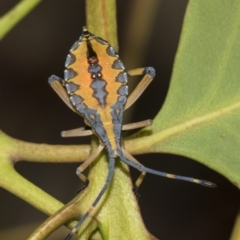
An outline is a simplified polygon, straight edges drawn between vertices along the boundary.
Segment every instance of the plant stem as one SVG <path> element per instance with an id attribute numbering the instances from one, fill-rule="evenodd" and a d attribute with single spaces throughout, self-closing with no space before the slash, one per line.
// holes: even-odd
<path id="1" fill-rule="evenodd" d="M 36 186 L 16 172 L 12 166 L 12 165 L 5 162 L 0 158 L 0 169 L 1 167 L 0 173 L 1 179 L 0 186 L 10 192 L 22 199 L 37 209 L 43 212 L 48 215 L 50 215 L 54 214 L 57 210 L 63 206 L 63 204 L 59 201 Z"/>
<path id="2" fill-rule="evenodd" d="M 116 14 L 116 4 L 115 0 L 86 0 L 86 16 L 87 26 L 91 32 L 92 32 L 97 36 L 99 36 L 103 38 L 108 41 L 111 45 L 115 47 L 116 50 L 118 50 L 117 35 Z"/>
<path id="3" fill-rule="evenodd" d="M 2 40 L 11 29 L 27 15 L 34 7 L 42 1 L 43 0 L 22 0 L 12 9 L 8 12 L 1 18 L 0 19 L 0 40 Z"/>
<path id="4" fill-rule="evenodd" d="M 19 140 L 12 138 L 1 131 L 0 132 L 0 141 L 1 145 L 0 148 L 1 152 L 6 154 L 7 157 L 13 164 L 21 160 L 35 162 L 52 162 L 56 163 L 71 162 L 81 162 L 85 160 L 89 156 L 90 152 L 90 145 L 74 145 L 68 146 L 60 145 L 56 145 L 40 144 L 27 142 Z"/>
<path id="5" fill-rule="evenodd" d="M 240 207 L 238 213 L 238 214 L 236 218 L 235 223 L 232 234 L 230 240 L 239 240 L 240 238 Z"/>

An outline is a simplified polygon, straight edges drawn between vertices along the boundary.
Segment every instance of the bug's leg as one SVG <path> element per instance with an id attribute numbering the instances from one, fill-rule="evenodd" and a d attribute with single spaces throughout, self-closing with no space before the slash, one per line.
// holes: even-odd
<path id="1" fill-rule="evenodd" d="M 129 76 L 134 76 L 144 74 L 144 76 L 137 86 L 129 96 L 126 103 L 125 108 L 125 110 L 131 106 L 140 96 L 145 90 L 151 82 L 155 76 L 155 72 L 154 68 L 150 67 L 145 67 L 147 68 L 140 68 L 132 70 L 130 70 L 127 72 Z"/>
<path id="2" fill-rule="evenodd" d="M 156 175 L 169 178 L 181 180 L 191 182 L 202 185 L 208 187 L 216 187 L 216 184 L 213 183 L 208 181 L 197 179 L 190 177 L 182 176 L 168 173 L 159 171 L 152 169 L 146 167 L 141 164 L 137 163 L 137 160 L 132 156 L 125 150 L 122 148 L 123 149 L 119 149 L 118 152 L 120 159 L 127 164 L 137 169 L 142 172 L 147 172 Z M 141 183 L 141 180 L 140 181 Z"/>
<path id="3" fill-rule="evenodd" d="M 76 190 L 77 194 L 78 194 L 84 190 L 86 187 L 87 189 L 88 183 L 89 185 L 89 180 L 87 179 L 77 191 Z"/>
<path id="4" fill-rule="evenodd" d="M 140 186 L 146 174 L 146 171 L 141 171 L 141 173 L 139 177 L 137 179 L 134 185 L 134 188 L 138 189 Z M 126 156 L 133 162 L 134 162 L 139 165 L 143 165 L 139 162 L 131 155 L 125 150 L 124 151 L 124 155 L 125 153 L 129 155 Z"/>
<path id="5" fill-rule="evenodd" d="M 130 123 L 123 125 L 122 129 L 123 131 L 127 130 L 138 129 L 136 128 L 141 128 L 152 125 L 152 122 L 154 122 L 150 119 L 142 121 L 139 121 L 141 122 Z"/>
<path id="6" fill-rule="evenodd" d="M 71 103 L 68 95 L 64 87 L 63 88 L 64 84 L 64 80 L 54 75 L 53 74 L 50 78 L 49 76 L 48 82 L 53 89 L 58 95 L 65 103 L 69 108 L 75 112 L 76 112 L 76 111 L 73 107 Z"/>
<path id="7" fill-rule="evenodd" d="M 133 123 L 131 123 L 123 125 L 122 130 L 130 130 L 138 128 L 141 128 L 147 126 L 152 125 L 152 121 L 153 120 L 149 119 L 144 121 Z M 138 190 L 145 176 L 146 172 L 142 172 L 136 181 L 133 187 L 133 192 L 134 192 L 137 199 L 138 200 L 140 200 L 140 194 Z M 132 161 L 137 163 L 140 164 L 134 157 L 132 160 Z"/>
<path id="8" fill-rule="evenodd" d="M 141 171 L 141 173 L 139 177 L 137 179 L 133 186 L 133 189 L 132 189 L 138 201 L 140 200 L 140 197 L 139 188 L 142 182 L 143 181 L 146 174 L 146 171 Z M 125 152 L 127 156 L 126 157 L 130 159 L 133 162 L 140 165 L 142 164 L 125 150 L 123 149 L 122 149 L 125 155 Z"/>
<path id="9" fill-rule="evenodd" d="M 94 201 L 91 206 L 86 213 L 82 216 L 78 222 L 72 230 L 67 236 L 65 239 L 66 240 L 70 240 L 74 234 L 78 229 L 84 221 L 95 208 L 97 204 L 100 200 L 104 194 L 108 187 L 112 179 L 114 171 L 115 160 L 113 157 L 109 156 L 109 163 L 108 174 L 104 185 L 98 195 Z"/>
<path id="10" fill-rule="evenodd" d="M 62 131 L 61 134 L 62 137 L 74 137 L 89 136 L 93 134 L 92 130 L 85 130 L 85 128 L 83 127 L 79 128 L 73 129 L 72 130 Z"/>
<path id="11" fill-rule="evenodd" d="M 79 193 L 83 190 L 88 186 L 89 182 L 88 178 L 82 173 L 96 158 L 102 150 L 103 148 L 103 146 L 99 145 L 99 147 L 84 161 L 80 166 L 79 168 L 78 166 L 76 173 L 83 183 L 83 185 L 78 189 L 77 193 Z"/>
<path id="12" fill-rule="evenodd" d="M 133 186 L 133 189 L 132 189 L 138 201 L 140 201 L 141 195 L 139 192 L 139 187 L 141 184 L 145 176 L 146 172 L 142 172 L 138 178 Z"/>
<path id="13" fill-rule="evenodd" d="M 131 123 L 123 125 L 122 129 L 123 131 L 128 130 L 136 129 L 137 128 L 141 128 L 147 126 L 152 125 L 152 121 L 153 120 L 149 119 L 144 121 L 133 123 Z M 142 172 L 136 181 L 133 187 L 133 191 L 138 201 L 140 200 L 139 186 L 140 186 L 145 176 L 146 172 Z M 133 161 L 136 160 L 135 162 L 140 164 L 135 158 Z"/>
<path id="14" fill-rule="evenodd" d="M 77 168 L 76 173 L 79 177 L 84 183 L 88 183 L 88 180 L 86 176 L 82 173 L 96 158 L 103 149 L 104 147 L 101 145 L 98 146 L 98 147 L 86 160 Z"/>

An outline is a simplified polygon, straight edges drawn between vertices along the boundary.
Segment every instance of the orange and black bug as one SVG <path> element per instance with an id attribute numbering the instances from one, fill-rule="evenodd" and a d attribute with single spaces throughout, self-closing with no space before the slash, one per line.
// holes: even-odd
<path id="1" fill-rule="evenodd" d="M 79 40 L 74 43 L 70 50 L 65 63 L 64 80 L 53 75 L 49 79 L 49 83 L 66 104 L 75 112 L 83 117 L 86 124 L 92 130 L 85 130 L 82 128 L 61 132 L 63 137 L 77 136 L 85 136 L 94 134 L 99 138 L 100 144 L 97 150 L 91 154 L 77 170 L 77 174 L 85 182 L 89 181 L 82 173 L 103 149 L 106 149 L 109 159 L 109 168 L 106 181 L 100 192 L 88 210 L 80 219 L 74 228 L 67 237 L 66 240 L 70 239 L 97 204 L 103 195 L 111 181 L 114 172 L 115 158 L 118 157 L 125 163 L 139 170 L 141 174 L 135 184 L 135 188 L 138 188 L 144 177 L 146 172 L 165 177 L 183 180 L 199 184 L 210 187 L 215 187 L 215 184 L 207 181 L 165 173 L 148 168 L 139 163 L 136 159 L 123 149 L 121 145 L 121 131 L 151 125 L 152 121 L 148 120 L 132 124 L 122 125 L 123 112 L 135 102 L 146 88 L 155 76 L 155 70 L 151 67 L 141 68 L 129 71 L 125 71 L 124 66 L 114 48 L 105 40 L 90 33 L 85 26 Z M 128 76 L 140 75 L 144 74 L 143 78 L 128 98 Z"/>

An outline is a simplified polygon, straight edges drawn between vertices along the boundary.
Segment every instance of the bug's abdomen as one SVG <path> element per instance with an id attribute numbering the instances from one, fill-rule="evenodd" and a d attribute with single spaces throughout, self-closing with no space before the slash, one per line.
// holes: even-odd
<path id="1" fill-rule="evenodd" d="M 122 63 L 119 59 L 117 54 L 114 54 L 113 48 L 107 44 L 102 44 L 94 39 L 90 41 L 92 48 L 97 54 L 98 62 L 91 64 L 87 61 L 87 57 L 88 49 L 86 41 L 80 41 L 76 48 L 72 50 L 69 56 L 72 60 L 65 71 L 65 79 L 67 79 L 67 83 L 66 86 L 69 94 L 72 95 L 72 98 L 76 98 L 76 103 L 78 103 L 77 99 L 80 97 L 82 103 L 86 105 L 88 108 L 97 109 L 100 107 L 106 108 L 115 104 L 118 100 L 122 86 L 126 87 L 127 81 L 126 73 L 124 72 L 124 68 Z M 93 79 L 94 70 L 96 73 L 96 77 L 97 78 Z M 101 73 L 100 77 L 97 76 L 97 73 Z M 109 51 L 110 48 L 113 51 Z M 108 52 L 111 52 L 110 56 Z"/>

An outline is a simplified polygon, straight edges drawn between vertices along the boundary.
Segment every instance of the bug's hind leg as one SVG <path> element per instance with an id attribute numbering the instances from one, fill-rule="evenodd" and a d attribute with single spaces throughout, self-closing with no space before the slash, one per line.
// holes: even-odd
<path id="1" fill-rule="evenodd" d="M 123 125 L 122 129 L 123 131 L 128 130 L 130 130 L 145 127 L 151 125 L 152 125 L 152 120 L 150 119 L 147 120 L 139 122 L 131 123 Z M 133 187 L 133 192 L 134 192 L 137 199 L 140 200 L 140 194 L 138 190 L 139 190 L 139 186 L 140 186 L 145 176 L 146 172 L 142 172 L 136 181 Z M 132 161 L 138 163 L 136 164 L 141 164 L 134 158 L 133 157 Z"/>
<path id="2" fill-rule="evenodd" d="M 130 130 L 134 129 L 141 128 L 152 125 L 152 120 L 150 119 L 142 121 L 139 122 L 131 123 L 123 125 L 122 129 L 123 131 Z"/>
<path id="3" fill-rule="evenodd" d="M 87 178 L 83 173 L 84 170 L 93 162 L 103 149 L 104 147 L 101 145 L 98 146 L 98 147 L 86 160 L 77 168 L 76 173 L 79 177 L 84 183 L 86 185 L 88 185 L 89 180 Z"/>
<path id="4" fill-rule="evenodd" d="M 146 167 L 141 164 L 137 163 L 137 160 L 126 151 L 127 150 L 122 149 L 118 149 L 118 153 L 121 160 L 130 166 L 131 166 L 137 169 L 142 172 L 147 172 L 156 175 L 169 178 L 181 180 L 191 182 L 202 185 L 202 186 L 211 187 L 216 187 L 216 184 L 213 183 L 205 180 L 196 179 L 191 177 L 182 176 L 168 173 L 159 171 L 149 168 Z"/>
<path id="5" fill-rule="evenodd" d="M 126 110 L 128 108 L 138 99 L 148 86 L 151 82 L 155 76 L 155 71 L 153 67 L 148 67 L 144 68 L 140 68 L 132 70 L 130 70 L 127 72 L 129 76 L 133 76 L 140 75 L 144 74 L 144 76 L 137 86 L 129 96 L 128 98 L 124 109 Z"/>
<path id="6" fill-rule="evenodd" d="M 141 171 L 141 173 L 135 182 L 133 186 L 133 189 L 132 189 L 138 201 L 139 201 L 141 196 L 140 197 L 139 188 L 143 181 L 146 174 L 146 171 Z M 128 158 L 133 162 L 139 165 L 141 165 L 141 163 L 139 162 L 126 151 L 127 150 L 122 149 L 125 155 L 126 152 Z"/>
<path id="7" fill-rule="evenodd" d="M 140 176 L 139 176 L 133 186 L 133 189 L 132 189 L 138 201 L 140 201 L 141 196 L 139 192 L 139 188 L 146 174 L 146 172 L 141 172 Z"/>

